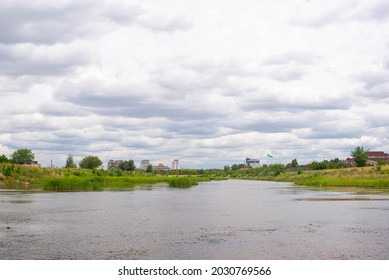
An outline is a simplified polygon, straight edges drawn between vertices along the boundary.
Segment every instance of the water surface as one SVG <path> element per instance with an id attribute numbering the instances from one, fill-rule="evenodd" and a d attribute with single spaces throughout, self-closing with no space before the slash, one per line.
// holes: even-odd
<path id="1" fill-rule="evenodd" d="M 187 189 L 174 189 L 162 184 L 148 189 L 139 188 L 129 191 L 81 192 L 67 193 L 0 191 L 0 259 L 389 259 L 389 195 L 364 195 L 346 192 L 314 191 L 284 183 L 233 180 L 202 183 L 198 186 Z"/>

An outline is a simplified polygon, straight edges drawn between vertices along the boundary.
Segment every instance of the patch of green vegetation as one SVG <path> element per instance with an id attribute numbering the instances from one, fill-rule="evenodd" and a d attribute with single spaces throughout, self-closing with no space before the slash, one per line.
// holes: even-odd
<path id="1" fill-rule="evenodd" d="M 199 183 L 195 177 L 121 177 L 96 177 L 66 177 L 45 179 L 42 183 L 44 190 L 49 191 L 94 191 L 115 188 L 131 188 L 138 186 L 162 183 L 167 183 L 171 187 L 179 188 L 182 187 L 190 187 Z"/>
<path id="2" fill-rule="evenodd" d="M 348 186 L 353 187 L 378 188 L 389 188 L 389 180 L 380 178 L 354 178 L 340 177 L 336 178 L 319 176 L 320 177 L 304 178 L 295 180 L 296 185 L 319 186 L 335 186 L 344 187 Z"/>
<path id="3" fill-rule="evenodd" d="M 198 179 L 194 177 L 169 177 L 168 183 L 170 187 L 179 188 L 187 188 L 198 184 Z"/>
<path id="4" fill-rule="evenodd" d="M 0 188 L 15 189 L 41 190 L 48 191 L 95 191 L 107 189 L 121 189 L 132 188 L 136 186 L 148 186 L 160 183 L 166 183 L 169 187 L 180 188 L 185 188 L 197 185 L 199 181 L 209 180 L 208 178 L 195 175 L 172 175 L 168 173 L 160 173 L 162 174 L 128 171 L 122 171 L 118 172 L 98 169 L 84 169 L 60 168 L 56 169 L 46 168 L 36 168 L 22 165 L 0 164 L 0 172 L 3 173 Z"/>
<path id="5" fill-rule="evenodd" d="M 262 176 L 248 176 L 241 179 L 248 179 L 272 181 L 287 182 L 293 182 L 297 185 L 304 186 L 329 187 L 347 187 L 385 190 L 389 190 L 389 166 L 381 166 L 379 167 L 347 168 L 341 169 L 329 169 L 323 170 L 287 172 L 282 173 L 277 176 L 272 175 Z"/>

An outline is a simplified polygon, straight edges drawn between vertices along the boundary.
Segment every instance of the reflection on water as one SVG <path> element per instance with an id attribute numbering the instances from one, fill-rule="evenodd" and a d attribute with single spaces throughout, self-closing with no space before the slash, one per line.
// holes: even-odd
<path id="1" fill-rule="evenodd" d="M 389 207 L 389 195 L 364 195 L 347 192 L 315 191 L 285 183 L 246 181 L 219 181 L 202 183 L 198 186 L 188 189 L 172 189 L 160 184 L 143 192 L 140 188 L 129 191 L 83 192 L 67 193 L 47 193 L 0 192 L 0 259 L 389 259 L 389 219 L 386 214 Z"/>

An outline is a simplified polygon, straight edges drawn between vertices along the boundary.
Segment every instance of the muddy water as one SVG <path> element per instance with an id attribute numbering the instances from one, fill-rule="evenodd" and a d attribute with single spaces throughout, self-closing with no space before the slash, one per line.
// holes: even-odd
<path id="1" fill-rule="evenodd" d="M 389 195 L 362 195 L 344 192 L 316 191 L 295 187 L 287 183 L 244 181 L 221 181 L 204 183 L 189 189 L 172 189 L 162 185 L 151 188 L 122 191 L 61 193 L 33 193 L 0 191 L 0 259 L 389 259 Z"/>

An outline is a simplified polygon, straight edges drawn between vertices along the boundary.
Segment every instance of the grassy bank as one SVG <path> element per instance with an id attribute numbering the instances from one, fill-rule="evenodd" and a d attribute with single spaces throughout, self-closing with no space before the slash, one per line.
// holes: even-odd
<path id="1" fill-rule="evenodd" d="M 95 176 L 91 177 L 73 177 L 53 178 L 49 178 L 42 180 L 40 185 L 47 191 L 89 191 L 93 190 L 116 189 L 125 189 L 132 188 L 136 186 L 149 185 L 160 183 L 167 183 L 170 187 L 181 188 L 191 187 L 191 186 L 199 184 L 197 178 L 187 177 L 100 177 Z"/>
<path id="2" fill-rule="evenodd" d="M 131 172 L 123 173 L 119 176 L 107 170 L 65 169 L 35 168 L 24 166 L 18 166 L 14 165 L 9 173 L 5 176 L 0 173 L 0 188 L 15 189 L 33 189 L 49 191 L 92 191 L 108 189 L 126 189 L 138 186 L 150 185 L 160 183 L 166 183 L 169 187 L 178 188 L 185 188 L 197 185 L 199 181 L 207 180 L 204 178 L 199 178 L 196 176 L 168 176 L 169 174 L 162 175 L 158 174 L 150 174 L 142 172 Z M 10 169 L 11 165 L 3 166 L 0 169 Z"/>
<path id="3" fill-rule="evenodd" d="M 182 170 L 169 172 L 153 173 L 146 173 L 142 171 L 122 172 L 118 174 L 105 170 L 67 169 L 34 168 L 23 166 L 0 165 L 0 188 L 40 189 L 50 191 L 77 191 L 100 190 L 117 188 L 132 188 L 136 186 L 166 183 L 169 187 L 180 188 L 184 188 L 196 185 L 202 181 L 233 179 L 266 180 L 269 181 L 292 182 L 299 185 L 319 187 L 360 188 L 389 191 L 389 165 L 382 166 L 357 168 L 346 168 L 309 171 L 309 170 L 289 172 L 277 165 L 268 168 L 252 169 L 244 171 L 202 170 Z"/>
<path id="4" fill-rule="evenodd" d="M 295 172 L 285 172 L 275 176 L 268 176 L 246 177 L 246 179 L 266 180 L 270 181 L 293 182 L 297 185 L 328 187 L 357 187 L 375 189 L 389 189 L 389 166 L 379 166 L 375 167 L 349 168 L 328 170 Z"/>

